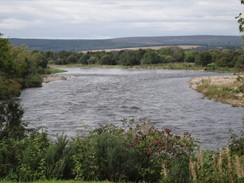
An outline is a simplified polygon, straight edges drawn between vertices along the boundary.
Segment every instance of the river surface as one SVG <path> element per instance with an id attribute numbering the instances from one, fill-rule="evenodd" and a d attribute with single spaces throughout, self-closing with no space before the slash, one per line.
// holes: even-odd
<path id="1" fill-rule="evenodd" d="M 181 135 L 185 132 L 189 132 L 195 137 L 200 139 L 201 145 L 205 148 L 214 149 L 226 145 L 230 134 L 229 130 L 233 129 L 235 133 L 239 133 L 242 127 L 242 120 L 244 116 L 244 110 L 240 107 L 233 107 L 230 105 L 203 98 L 203 95 L 191 89 L 188 82 L 192 77 L 216 75 L 220 74 L 209 72 L 194 71 L 162 70 L 149 70 L 94 68 L 65 68 L 68 72 L 60 74 L 65 76 L 68 80 L 61 80 L 43 84 L 43 87 L 27 89 L 23 90 L 21 96 L 21 103 L 25 111 L 23 119 L 30 123 L 30 127 L 36 127 L 43 126 L 47 128 L 50 137 L 63 133 L 71 137 L 79 133 L 85 133 L 84 125 L 92 128 L 96 127 L 100 124 L 112 123 L 117 125 L 121 124 L 121 120 L 125 118 L 138 120 L 142 117 L 155 123 L 158 128 L 171 128 L 175 134 Z"/>

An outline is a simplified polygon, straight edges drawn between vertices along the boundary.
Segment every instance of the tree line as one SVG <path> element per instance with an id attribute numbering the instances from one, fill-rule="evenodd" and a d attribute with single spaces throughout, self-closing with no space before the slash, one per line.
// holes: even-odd
<path id="1" fill-rule="evenodd" d="M 88 52 L 84 53 L 80 52 L 62 51 L 58 52 L 48 51 L 44 52 L 45 58 L 52 64 L 62 65 L 71 64 L 76 64 L 91 65 L 95 64 L 102 65 L 122 65 L 126 66 L 143 65 L 159 64 L 176 63 L 193 63 L 199 66 L 207 67 L 205 66 L 223 67 L 234 68 L 238 70 L 244 70 L 244 51 L 242 48 L 233 50 L 223 49 L 199 50 L 183 50 L 182 48 L 175 46 L 171 47 L 164 47 L 158 50 L 148 49 L 141 49 L 134 51 L 128 51 L 124 50 L 115 52 L 104 52 L 106 51 Z"/>

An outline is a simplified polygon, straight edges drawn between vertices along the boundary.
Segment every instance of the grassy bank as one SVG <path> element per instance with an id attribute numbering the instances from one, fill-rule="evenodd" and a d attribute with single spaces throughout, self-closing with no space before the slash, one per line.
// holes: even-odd
<path id="1" fill-rule="evenodd" d="M 45 74 L 53 74 L 57 73 L 68 72 L 66 70 L 60 69 L 53 67 L 55 68 L 48 67 L 50 68 L 46 68 L 45 70 Z"/>
<path id="2" fill-rule="evenodd" d="M 132 66 L 116 65 L 106 65 L 92 64 L 88 65 L 78 64 L 57 65 L 49 65 L 49 67 L 54 69 L 57 68 L 73 67 L 92 68 L 111 68 L 130 69 L 159 69 L 178 70 L 189 70 L 206 71 L 221 72 L 225 72 L 236 73 L 240 71 L 233 69 L 235 68 L 221 67 L 210 67 L 212 66 L 202 67 L 197 65 L 193 63 L 169 63 L 167 64 L 155 64 L 137 65 Z"/>
<path id="3" fill-rule="evenodd" d="M 244 107 L 244 75 L 239 75 L 225 76 L 219 76 L 203 77 L 195 78 L 190 81 L 191 87 L 197 91 L 203 93 L 203 95 L 210 99 L 214 99 L 215 100 L 223 103 L 230 104 L 233 106 L 238 107 Z"/>

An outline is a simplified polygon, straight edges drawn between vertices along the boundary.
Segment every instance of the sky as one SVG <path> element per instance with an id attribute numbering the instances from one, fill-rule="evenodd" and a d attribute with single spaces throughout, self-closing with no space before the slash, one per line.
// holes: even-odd
<path id="1" fill-rule="evenodd" d="M 244 10 L 244 5 L 241 5 L 239 0 L 146 0 L 0 0 L 0 33 L 4 34 L 4 37 L 11 38 L 36 38 L 59 39 L 101 39 L 125 37 L 162 36 L 202 35 L 240 35 L 237 21 L 235 17 Z"/>

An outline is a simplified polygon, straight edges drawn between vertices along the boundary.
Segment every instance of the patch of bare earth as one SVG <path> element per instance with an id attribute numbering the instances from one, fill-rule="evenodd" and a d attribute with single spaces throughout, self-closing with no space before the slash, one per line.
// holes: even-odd
<path id="1" fill-rule="evenodd" d="M 43 83 L 47 83 L 58 80 L 66 80 L 67 78 L 61 75 L 46 75 L 42 77 L 43 81 Z"/>
<path id="2" fill-rule="evenodd" d="M 244 78 L 244 74 L 242 73 L 236 75 L 222 76 L 215 76 L 199 77 L 193 78 L 189 81 L 190 87 L 191 88 L 195 90 L 197 90 L 198 86 L 203 85 L 205 81 L 209 81 L 209 85 L 213 85 L 219 87 L 227 86 L 229 87 L 236 88 L 235 83 L 237 83 L 238 77 Z M 236 98 L 230 98 L 214 99 L 217 101 L 224 103 L 230 104 L 233 106 L 244 107 L 244 99 L 243 92 L 241 93 L 236 94 Z M 241 81 L 242 83 L 243 85 L 243 81 Z M 207 89 L 208 88 L 204 89 L 207 90 Z M 203 92 L 204 94 L 204 91 Z"/>

